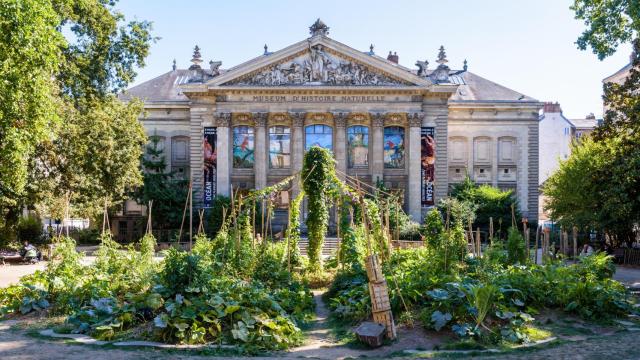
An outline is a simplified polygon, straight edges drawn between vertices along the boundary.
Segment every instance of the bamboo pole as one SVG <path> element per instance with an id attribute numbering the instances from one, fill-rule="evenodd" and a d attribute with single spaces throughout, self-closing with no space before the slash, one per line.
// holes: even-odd
<path id="1" fill-rule="evenodd" d="M 474 257 L 477 257 L 475 245 L 474 232 L 472 226 L 472 222 L 470 217 L 468 220 L 469 236 L 469 238 L 471 245 L 472 250 Z"/>
<path id="2" fill-rule="evenodd" d="M 183 215 L 182 219 L 179 233 L 178 242 L 181 242 L 182 238 L 182 233 L 185 220 L 186 216 L 186 213 L 189 202 L 190 194 L 192 189 L 191 186 L 189 186 L 187 196 L 185 202 L 185 206 L 183 211 Z"/>
<path id="3" fill-rule="evenodd" d="M 535 243 L 534 252 L 534 263 L 537 264 L 538 260 L 538 252 L 539 242 L 540 230 L 540 226 L 537 226 L 536 229 Z"/>
<path id="4" fill-rule="evenodd" d="M 193 196 L 192 187 L 192 183 L 190 180 L 189 202 L 190 206 L 189 215 L 190 219 L 189 220 L 189 250 L 191 253 L 193 242 L 193 236 L 192 232 L 193 228 Z"/>
<path id="5" fill-rule="evenodd" d="M 578 254 L 577 251 L 577 232 L 578 230 L 576 226 L 573 226 L 572 229 L 573 247 L 573 255 L 574 259 L 577 259 Z"/>
<path id="6" fill-rule="evenodd" d="M 489 239 L 491 245 L 493 242 L 494 231 L 493 224 L 493 217 L 490 217 L 489 228 Z"/>
<path id="7" fill-rule="evenodd" d="M 528 226 L 528 221 L 527 217 L 522 219 L 523 225 L 524 237 L 527 260 L 528 259 L 530 258 L 530 236 Z"/>
<path id="8" fill-rule="evenodd" d="M 478 226 L 476 234 L 477 250 L 477 256 L 480 257 L 482 256 L 481 241 L 480 229 Z"/>

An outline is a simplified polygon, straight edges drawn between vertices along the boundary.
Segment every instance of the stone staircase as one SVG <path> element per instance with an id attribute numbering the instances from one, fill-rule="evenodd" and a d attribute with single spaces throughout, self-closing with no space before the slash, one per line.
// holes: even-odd
<path id="1" fill-rule="evenodd" d="M 326 237 L 324 243 L 322 251 L 322 256 L 326 257 L 335 255 L 339 245 L 339 239 L 335 237 Z M 307 255 L 308 240 L 307 238 L 301 238 L 298 244 L 302 255 Z"/>

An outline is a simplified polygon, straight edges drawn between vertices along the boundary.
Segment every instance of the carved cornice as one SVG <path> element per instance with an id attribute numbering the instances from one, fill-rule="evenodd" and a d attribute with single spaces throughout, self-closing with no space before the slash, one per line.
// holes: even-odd
<path id="1" fill-rule="evenodd" d="M 348 126 L 359 125 L 369 126 L 369 125 L 371 121 L 371 117 L 369 113 L 359 112 L 355 112 L 353 113 L 349 113 L 347 117 L 347 122 Z"/>
<path id="2" fill-rule="evenodd" d="M 302 112 L 293 112 L 288 114 L 291 116 L 292 120 L 293 127 L 303 127 L 306 116 L 306 113 Z"/>
<path id="3" fill-rule="evenodd" d="M 422 120 L 424 119 L 425 115 L 424 113 L 420 112 L 416 113 L 413 113 L 408 115 L 409 125 L 411 127 L 421 127 L 422 125 Z"/>
<path id="4" fill-rule="evenodd" d="M 268 125 L 271 126 L 291 126 L 292 122 L 292 116 L 288 113 L 269 113 L 268 116 Z"/>
<path id="5" fill-rule="evenodd" d="M 336 128 L 345 128 L 346 126 L 347 114 L 345 113 L 339 112 L 335 112 L 333 113 L 332 113 L 334 120 Z"/>
<path id="6" fill-rule="evenodd" d="M 232 125 L 235 126 L 244 125 L 249 126 L 253 126 L 255 125 L 253 113 L 232 113 Z"/>
<path id="7" fill-rule="evenodd" d="M 231 122 L 231 113 L 227 112 L 223 112 L 221 113 L 216 113 L 215 116 L 216 125 L 219 127 L 229 127 Z"/>
<path id="8" fill-rule="evenodd" d="M 386 126 L 401 126 L 403 127 L 407 125 L 407 114 L 405 113 L 387 113 L 385 117 L 384 124 Z"/>
<path id="9" fill-rule="evenodd" d="M 256 127 L 262 127 L 266 126 L 269 113 L 263 112 L 254 112 L 256 113 L 252 113 L 252 114 L 255 124 Z"/>
<path id="10" fill-rule="evenodd" d="M 305 125 L 320 124 L 328 125 L 334 127 L 333 114 L 329 113 L 307 113 L 306 116 L 305 121 Z"/>

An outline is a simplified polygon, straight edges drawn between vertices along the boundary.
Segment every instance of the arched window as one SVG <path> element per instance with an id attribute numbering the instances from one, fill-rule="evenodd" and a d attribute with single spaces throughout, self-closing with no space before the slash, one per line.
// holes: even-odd
<path id="1" fill-rule="evenodd" d="M 269 128 L 269 159 L 270 167 L 278 169 L 281 168 L 290 168 L 290 128 L 283 126 L 274 126 Z"/>
<path id="2" fill-rule="evenodd" d="M 332 135 L 332 127 L 325 125 L 310 125 L 305 128 L 305 150 L 309 149 L 313 146 L 319 146 L 327 149 L 332 151 L 333 140 Z"/>
<path id="3" fill-rule="evenodd" d="M 393 126 L 384 128 L 384 139 L 383 143 L 384 155 L 384 168 L 404 168 L 405 158 L 405 130 L 403 127 Z"/>
<path id="4" fill-rule="evenodd" d="M 254 164 L 254 128 L 247 126 L 237 126 L 233 128 L 233 168 L 253 168 Z"/>
<path id="5" fill-rule="evenodd" d="M 368 142 L 369 130 L 367 126 L 350 126 L 347 131 L 348 157 L 348 164 L 349 168 L 364 167 L 368 167 Z"/>

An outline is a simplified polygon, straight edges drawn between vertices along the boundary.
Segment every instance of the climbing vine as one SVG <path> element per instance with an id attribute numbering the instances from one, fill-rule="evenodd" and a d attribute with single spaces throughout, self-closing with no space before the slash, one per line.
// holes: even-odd
<path id="1" fill-rule="evenodd" d="M 288 227 L 286 231 L 287 247 L 287 262 L 289 266 L 294 265 L 298 265 L 300 261 L 300 254 L 298 244 L 300 237 L 300 207 L 305 194 L 302 190 L 293 200 L 290 207 L 288 223 Z"/>
<path id="2" fill-rule="evenodd" d="M 308 252 L 310 270 L 315 271 L 322 271 L 322 266 L 321 251 L 327 229 L 329 217 L 328 211 L 334 198 L 338 192 L 337 178 L 335 172 L 335 164 L 331 154 L 328 150 L 320 147 L 314 146 L 305 153 L 301 176 L 303 188 L 308 197 L 308 211 L 306 223 L 308 230 L 308 237 L 309 241 Z"/>

